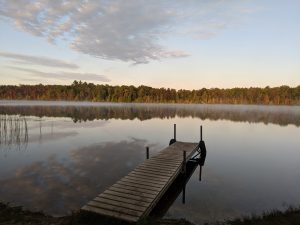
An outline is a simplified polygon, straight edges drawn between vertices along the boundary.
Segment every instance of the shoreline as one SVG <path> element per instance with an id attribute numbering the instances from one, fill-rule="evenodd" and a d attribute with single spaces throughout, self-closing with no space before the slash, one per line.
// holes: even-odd
<path id="1" fill-rule="evenodd" d="M 47 215 L 42 212 L 32 212 L 28 210 L 24 210 L 22 206 L 12 206 L 0 202 L 0 225 L 24 225 L 22 224 L 38 225 L 103 225 L 107 224 L 112 225 L 125 225 L 129 223 L 103 217 L 94 214 L 79 212 L 81 211 L 73 212 L 70 216 L 55 217 Z M 269 212 L 265 212 L 258 216 L 254 215 L 249 217 L 236 218 L 236 219 L 219 222 L 208 223 L 205 225 L 272 225 L 276 224 L 285 225 L 299 225 L 300 221 L 300 207 L 295 208 L 291 207 L 284 211 L 274 210 Z M 141 225 L 174 225 L 196 225 L 184 219 L 153 219 L 149 218 L 141 221 L 136 224 Z"/>
<path id="2" fill-rule="evenodd" d="M 300 107 L 300 104 L 268 104 L 246 103 L 204 103 L 182 102 L 140 102 L 136 101 L 130 102 L 100 101 L 93 101 L 85 100 L 87 101 L 78 100 L 74 100 L 54 99 L 50 100 L 32 99 L 0 99 L 0 106 L 26 106 L 30 105 L 37 106 L 60 106 L 63 104 L 68 104 L 65 106 L 87 106 L 110 105 L 121 106 L 128 105 L 149 106 L 153 105 L 153 106 L 157 105 L 176 106 L 190 106 L 188 105 L 195 106 L 234 106 L 267 107 L 265 106 L 272 107 Z M 25 104 L 15 104 L 18 103 L 23 103 Z"/>

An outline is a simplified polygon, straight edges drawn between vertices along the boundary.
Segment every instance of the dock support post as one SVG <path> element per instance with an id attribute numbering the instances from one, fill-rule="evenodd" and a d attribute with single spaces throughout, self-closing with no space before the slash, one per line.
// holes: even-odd
<path id="1" fill-rule="evenodd" d="M 185 194 L 186 188 L 186 183 L 184 183 L 182 193 L 182 204 L 185 204 L 185 196 L 186 198 Z"/>
<path id="2" fill-rule="evenodd" d="M 199 162 L 200 167 L 199 174 L 199 181 L 201 181 L 202 177 L 202 168 L 204 164 L 206 156 L 206 151 L 205 142 L 203 141 L 203 137 L 202 124 L 200 127 L 200 141 L 199 145 L 200 151 L 198 151 L 200 155 Z"/>
<path id="3" fill-rule="evenodd" d="M 203 140 L 202 135 L 202 124 L 200 127 L 200 141 L 202 141 Z"/>
<path id="4" fill-rule="evenodd" d="M 176 141 L 176 124 L 174 124 L 174 135 L 173 139 L 170 140 L 169 145 L 171 145 L 175 143 Z"/>
<path id="5" fill-rule="evenodd" d="M 146 150 L 146 159 L 149 159 L 149 147 L 147 145 Z"/>
<path id="6" fill-rule="evenodd" d="M 174 139 L 176 142 L 176 124 L 174 124 Z"/>
<path id="7" fill-rule="evenodd" d="M 184 174 L 186 174 L 186 151 L 183 151 L 183 159 L 182 172 Z"/>
<path id="8" fill-rule="evenodd" d="M 202 165 L 200 165 L 199 177 L 199 181 L 203 180 L 202 179 Z"/>

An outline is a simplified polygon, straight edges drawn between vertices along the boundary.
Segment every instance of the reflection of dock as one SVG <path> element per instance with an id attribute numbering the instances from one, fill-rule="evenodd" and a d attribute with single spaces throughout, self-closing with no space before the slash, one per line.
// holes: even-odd
<path id="1" fill-rule="evenodd" d="M 186 185 L 191 177 L 198 166 L 199 165 L 198 160 L 189 160 L 186 165 L 186 174 L 180 174 L 168 189 L 166 193 L 163 196 L 155 207 L 151 212 L 149 216 L 153 217 L 154 218 L 163 218 L 164 216 L 175 201 L 179 196 L 181 194 L 182 205 L 186 203 Z"/>
<path id="2" fill-rule="evenodd" d="M 202 139 L 199 144 L 195 143 L 180 142 L 176 141 L 176 126 L 174 126 L 174 139 L 171 140 L 169 146 L 161 151 L 156 155 L 147 160 L 141 164 L 134 170 L 120 180 L 94 199 L 81 208 L 83 210 L 132 222 L 136 222 L 142 218 L 150 214 L 152 210 L 162 198 L 172 184 L 181 173 L 186 173 L 186 169 L 187 162 L 191 159 L 195 159 L 194 155 L 198 151 L 197 155 L 206 153 L 205 145 Z"/>

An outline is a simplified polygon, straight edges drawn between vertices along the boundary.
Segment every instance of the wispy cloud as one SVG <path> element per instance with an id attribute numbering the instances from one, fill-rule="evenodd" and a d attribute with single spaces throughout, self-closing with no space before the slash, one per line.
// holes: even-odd
<path id="1" fill-rule="evenodd" d="M 5 52 L 0 52 L 0 57 L 2 57 L 10 59 L 20 64 L 26 64 L 43 66 L 59 68 L 74 69 L 80 68 L 75 64 L 64 61 L 42 56 L 34 56 L 21 54 Z"/>
<path id="2" fill-rule="evenodd" d="M 110 79 L 103 75 L 96 74 L 92 73 L 87 73 L 67 72 L 62 72 L 64 71 L 58 72 L 43 72 L 38 70 L 25 68 L 10 66 L 6 67 L 8 68 L 24 72 L 32 76 L 33 80 L 37 78 L 49 79 L 60 80 L 76 80 L 95 81 L 106 82 L 110 82 Z"/>
<path id="3" fill-rule="evenodd" d="M 168 0 L 164 1 L 158 0 L 134 0 L 128 1 L 116 0 L 112 1 L 102 0 L 97 1 L 77 0 L 66 0 L 62 1 L 44 0 L 26 0 L 20 1 L 0 0 L 0 16 L 11 19 L 18 28 L 34 35 L 47 38 L 49 42 L 54 42 L 61 38 L 66 38 L 69 42 L 72 49 L 86 54 L 105 59 L 137 63 L 146 63 L 152 60 L 158 60 L 166 58 L 175 58 L 188 56 L 189 54 L 179 49 L 169 49 L 161 44 L 161 40 L 165 38 L 183 33 L 187 34 L 198 39 L 205 39 L 212 38 L 225 28 L 231 22 L 233 17 L 243 14 L 242 6 L 244 1 L 229 1 L 213 0 L 209 1 L 199 0 Z M 188 32 L 182 32 L 180 29 L 186 30 Z"/>

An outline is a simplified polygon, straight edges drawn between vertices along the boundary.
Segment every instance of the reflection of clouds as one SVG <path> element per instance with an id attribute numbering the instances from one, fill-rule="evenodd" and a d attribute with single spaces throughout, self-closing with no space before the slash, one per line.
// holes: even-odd
<path id="1" fill-rule="evenodd" d="M 72 131 L 74 132 L 70 131 L 72 132 L 60 132 L 46 133 L 31 135 L 30 134 L 28 142 L 41 142 L 57 140 L 66 138 L 67 137 L 72 137 L 78 135 L 78 132 Z"/>
<path id="2" fill-rule="evenodd" d="M 54 155 L 48 158 L 47 161 L 39 162 L 17 169 L 13 177 L 4 180 L 0 180 L 0 197 L 1 201 L 13 202 L 18 205 L 22 205 L 31 210 L 41 210 L 54 215 L 62 215 L 78 209 L 89 200 L 93 198 L 97 195 L 129 172 L 144 159 L 144 147 L 146 142 L 142 140 L 133 140 L 114 143 L 113 142 L 90 146 L 71 151 L 69 161 L 64 161 L 59 159 Z"/>

